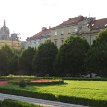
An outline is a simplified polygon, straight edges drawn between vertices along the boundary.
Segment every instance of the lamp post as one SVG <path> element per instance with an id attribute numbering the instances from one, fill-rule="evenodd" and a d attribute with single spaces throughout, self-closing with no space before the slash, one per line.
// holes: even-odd
<path id="1" fill-rule="evenodd" d="M 90 35 L 89 43 L 91 47 L 92 43 L 91 40 L 92 42 L 91 37 L 91 32 L 92 28 L 94 25 L 91 20 L 87 25 L 89 29 L 89 37 Z"/>
<path id="2" fill-rule="evenodd" d="M 17 36 L 16 38 L 18 42 L 18 50 L 20 46 L 19 45 L 19 40 L 22 38 L 18 36 L 19 35 L 21 34 L 17 34 Z"/>

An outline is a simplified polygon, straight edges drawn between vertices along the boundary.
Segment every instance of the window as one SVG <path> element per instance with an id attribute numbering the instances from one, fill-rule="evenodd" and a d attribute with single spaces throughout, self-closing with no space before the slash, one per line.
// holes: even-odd
<path id="1" fill-rule="evenodd" d="M 61 35 L 64 35 L 64 31 L 61 31 Z"/>
<path id="2" fill-rule="evenodd" d="M 59 40 L 55 39 L 54 40 L 55 45 L 57 45 L 57 41 Z"/>
<path id="3" fill-rule="evenodd" d="M 64 38 L 61 38 L 61 44 L 64 44 Z"/>
<path id="4" fill-rule="evenodd" d="M 57 35 L 57 31 L 55 31 L 55 37 Z"/>

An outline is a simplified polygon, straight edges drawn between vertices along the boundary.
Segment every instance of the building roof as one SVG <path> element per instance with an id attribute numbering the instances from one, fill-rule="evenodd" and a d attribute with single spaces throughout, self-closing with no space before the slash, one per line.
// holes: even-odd
<path id="1" fill-rule="evenodd" d="M 59 25 L 55 27 L 60 27 L 70 25 L 78 24 L 78 22 L 82 21 L 86 18 L 82 16 L 77 16 L 79 17 L 70 18 L 66 21 L 65 21 Z"/>
<path id="2" fill-rule="evenodd" d="M 38 39 L 49 36 L 49 35 L 51 28 L 48 29 L 44 27 L 41 29 L 43 30 L 38 33 L 27 39 L 28 40 L 34 40 Z"/>
<path id="3" fill-rule="evenodd" d="M 94 20 L 92 23 L 93 27 L 92 25 L 92 30 L 95 30 L 102 29 L 107 27 L 107 18 L 103 18 L 103 19 Z"/>

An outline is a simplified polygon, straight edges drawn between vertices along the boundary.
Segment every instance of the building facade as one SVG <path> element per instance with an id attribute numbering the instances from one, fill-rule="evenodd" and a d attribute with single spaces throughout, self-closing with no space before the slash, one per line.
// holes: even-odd
<path id="1" fill-rule="evenodd" d="M 38 48 L 39 45 L 45 42 L 45 41 L 50 39 L 51 29 L 52 28 L 47 29 L 46 27 L 43 27 L 41 31 L 33 36 L 29 38 L 27 38 L 25 48 L 28 48 L 30 45 L 30 47 L 34 47 Z"/>
<path id="2" fill-rule="evenodd" d="M 6 27 L 6 23 L 4 19 L 4 23 L 2 28 L 1 26 L 0 33 L 0 48 L 2 48 L 2 46 L 8 45 L 9 47 L 17 49 L 21 49 L 21 42 L 20 42 L 18 37 L 16 33 L 14 33 L 10 35 L 10 32 L 8 27 Z"/>
<path id="3" fill-rule="evenodd" d="M 103 29 L 107 27 L 107 18 L 105 18 L 97 20 L 93 17 L 89 17 L 77 16 L 79 17 L 70 18 L 66 21 L 65 21 L 57 26 L 50 29 L 44 29 L 49 32 L 49 34 L 45 34 L 43 29 L 42 32 L 44 36 L 41 35 L 41 33 L 39 33 L 29 38 L 31 39 L 28 41 L 32 41 L 31 40 L 37 43 L 37 44 L 34 45 L 38 47 L 41 44 L 39 43 L 43 43 L 42 40 L 44 40 L 45 41 L 49 39 L 50 40 L 55 43 L 55 44 L 59 49 L 60 47 L 68 37 L 73 36 L 79 36 L 86 39 L 91 46 L 94 40 L 95 40 L 98 33 Z M 45 36 L 45 39 L 44 38 Z"/>

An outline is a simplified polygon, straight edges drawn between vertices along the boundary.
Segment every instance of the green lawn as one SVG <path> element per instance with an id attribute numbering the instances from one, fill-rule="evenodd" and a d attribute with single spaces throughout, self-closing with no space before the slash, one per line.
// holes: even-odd
<path id="1" fill-rule="evenodd" d="M 66 80 L 65 83 L 67 84 L 61 85 L 53 85 L 37 86 L 27 86 L 25 89 L 25 90 L 29 90 L 37 92 L 46 93 L 51 93 L 57 95 L 62 95 L 73 96 L 85 98 L 100 100 L 107 100 L 107 81 L 78 81 Z M 6 86 L 0 86 L 1 87 L 13 88 L 20 89 L 18 86 L 14 85 L 8 85 Z"/>

